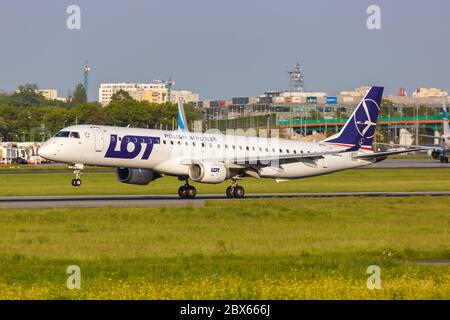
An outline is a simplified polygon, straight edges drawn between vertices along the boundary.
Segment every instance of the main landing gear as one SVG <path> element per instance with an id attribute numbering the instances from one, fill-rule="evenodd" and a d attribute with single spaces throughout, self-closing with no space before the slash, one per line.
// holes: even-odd
<path id="1" fill-rule="evenodd" d="M 83 168 L 84 170 L 84 165 L 76 164 L 72 167 L 69 168 L 74 168 L 75 179 L 72 179 L 71 183 L 73 187 L 77 187 L 81 186 L 82 182 L 81 181 L 81 172 Z"/>
<path id="2" fill-rule="evenodd" d="M 449 159 L 448 160 L 448 155 L 446 154 L 444 154 L 440 156 L 440 162 L 443 163 L 448 163 Z"/>
<path id="3" fill-rule="evenodd" d="M 226 189 L 226 192 L 227 198 L 243 198 L 245 193 L 244 188 L 238 185 L 236 180 L 233 180 L 233 184 Z"/>
<path id="4" fill-rule="evenodd" d="M 180 198 L 185 199 L 191 199 L 195 197 L 196 195 L 196 190 L 194 186 L 189 185 L 188 180 L 187 178 L 186 181 L 184 185 L 179 187 L 178 193 Z"/>

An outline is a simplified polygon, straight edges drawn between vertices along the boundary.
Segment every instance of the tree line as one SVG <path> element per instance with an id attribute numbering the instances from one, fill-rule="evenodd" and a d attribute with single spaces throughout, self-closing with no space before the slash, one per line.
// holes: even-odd
<path id="1" fill-rule="evenodd" d="M 18 87 L 17 91 L 12 94 L 0 94 L 0 140 L 5 141 L 40 141 L 48 138 L 64 127 L 77 124 L 89 124 L 123 126 L 171 129 L 177 118 L 177 105 L 173 103 L 157 104 L 144 101 L 135 101 L 126 91 L 120 91 L 113 95 L 111 103 L 105 107 L 96 102 L 87 102 L 85 90 L 82 84 L 77 85 L 72 95 L 68 96 L 67 101 L 48 100 L 37 91 L 38 87 L 33 84 L 27 84 Z M 188 123 L 202 118 L 201 112 L 190 105 L 185 105 L 185 110 Z"/>

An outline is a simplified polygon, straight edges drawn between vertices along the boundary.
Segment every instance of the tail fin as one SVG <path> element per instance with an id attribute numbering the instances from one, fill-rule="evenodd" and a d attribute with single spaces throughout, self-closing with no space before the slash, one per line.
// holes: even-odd
<path id="1" fill-rule="evenodd" d="M 178 102 L 178 130 L 182 132 L 188 132 L 188 129 L 186 117 L 182 100 L 180 99 Z"/>
<path id="2" fill-rule="evenodd" d="M 362 149 L 371 150 L 376 127 L 377 120 L 380 109 L 383 91 L 384 87 L 371 87 L 354 111 L 343 127 L 340 132 L 330 137 L 323 140 L 322 142 L 351 147 L 350 151 Z"/>
<path id="3" fill-rule="evenodd" d="M 450 131 L 448 119 L 448 114 L 445 102 L 444 100 L 443 107 L 442 115 L 443 117 L 443 133 L 445 136 L 449 136 L 450 135 Z"/>

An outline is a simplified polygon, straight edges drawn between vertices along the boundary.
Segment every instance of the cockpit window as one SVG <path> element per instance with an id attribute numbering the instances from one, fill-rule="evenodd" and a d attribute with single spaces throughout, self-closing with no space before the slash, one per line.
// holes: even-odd
<path id="1" fill-rule="evenodd" d="M 79 132 L 62 131 L 60 131 L 54 136 L 57 137 L 63 137 L 67 138 L 67 137 L 79 139 L 80 137 L 80 136 Z"/>
<path id="2" fill-rule="evenodd" d="M 58 132 L 55 136 L 56 137 L 69 137 L 70 133 L 69 131 L 62 131 Z"/>

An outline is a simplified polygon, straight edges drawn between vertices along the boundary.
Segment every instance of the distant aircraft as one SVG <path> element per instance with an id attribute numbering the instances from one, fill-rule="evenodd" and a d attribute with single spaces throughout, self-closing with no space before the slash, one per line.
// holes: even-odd
<path id="1" fill-rule="evenodd" d="M 428 147 L 432 149 L 431 156 L 435 159 L 439 159 L 441 163 L 448 163 L 448 158 L 450 147 L 450 131 L 448 119 L 448 114 L 446 106 L 444 101 L 443 106 L 443 112 L 442 110 L 443 118 L 443 133 L 439 139 L 439 148 L 433 147 Z M 436 139 L 436 136 L 426 135 L 420 135 L 427 137 Z"/>
<path id="2" fill-rule="evenodd" d="M 443 126 L 443 133 L 440 137 L 430 135 L 418 134 L 416 135 L 429 138 L 437 139 L 439 138 L 439 145 L 429 146 L 431 145 L 406 145 L 385 143 L 381 143 L 378 145 L 384 145 L 396 147 L 411 148 L 419 148 L 423 150 L 431 150 L 431 155 L 434 159 L 438 160 L 439 159 L 441 163 L 448 163 L 448 158 L 450 147 L 450 131 L 448 119 L 448 114 L 446 106 L 444 101 L 443 105 L 443 109 L 442 114 L 443 118 L 442 122 Z"/>
<path id="3" fill-rule="evenodd" d="M 343 170 L 365 166 L 383 160 L 389 155 L 414 151 L 419 149 L 372 152 L 372 145 L 383 91 L 383 87 L 371 87 L 340 132 L 317 143 L 296 141 L 274 137 L 263 137 L 236 135 L 223 135 L 219 133 L 197 133 L 188 131 L 182 104 L 179 104 L 179 130 L 171 131 L 91 125 L 78 125 L 64 128 L 43 144 L 39 151 L 40 156 L 50 160 L 72 164 L 75 169 L 75 177 L 72 181 L 73 186 L 81 186 L 80 173 L 85 165 L 91 165 L 115 167 L 118 180 L 123 183 L 145 185 L 164 175 L 175 176 L 185 182 L 178 190 L 180 198 L 193 198 L 196 194 L 196 188 L 189 184 L 189 180 L 201 183 L 218 184 L 230 179 L 233 183 L 225 190 L 228 198 L 243 198 L 245 189 L 237 183 L 244 176 L 259 178 L 273 178 L 279 181 L 322 175 Z"/>

